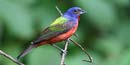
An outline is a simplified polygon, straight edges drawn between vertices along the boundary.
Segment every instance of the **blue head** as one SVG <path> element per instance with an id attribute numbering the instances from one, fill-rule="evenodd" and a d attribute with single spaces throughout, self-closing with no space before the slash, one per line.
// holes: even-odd
<path id="1" fill-rule="evenodd" d="M 70 8 L 67 10 L 68 11 L 64 13 L 65 17 L 66 15 L 74 18 L 77 18 L 82 14 L 86 12 L 79 7 L 73 7 L 71 8 Z"/>

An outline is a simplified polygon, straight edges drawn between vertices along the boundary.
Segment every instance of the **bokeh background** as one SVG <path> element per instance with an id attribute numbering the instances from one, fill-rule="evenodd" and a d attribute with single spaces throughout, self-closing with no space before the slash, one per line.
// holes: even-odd
<path id="1" fill-rule="evenodd" d="M 86 10 L 88 12 L 81 16 L 81 19 L 79 23 L 79 27 L 76 33 L 77 34 L 78 34 L 80 40 L 79 40 L 74 37 L 72 37 L 74 40 L 78 42 L 85 47 L 90 54 L 93 58 L 94 59 L 94 63 L 90 63 L 82 62 L 83 59 L 88 59 L 84 53 L 77 47 L 72 43 L 70 43 L 68 50 L 68 54 L 66 58 L 66 65 L 130 65 L 130 1 L 128 0 L 0 0 L 0 49 L 9 54 L 15 58 L 17 57 L 20 52 L 21 52 L 30 44 L 31 40 L 35 39 L 38 34 L 46 27 L 58 17 L 60 16 L 55 7 L 57 5 L 60 9 L 63 13 L 64 12 L 69 8 L 74 6 L 78 6 Z M 61 56 L 59 51 L 53 47 L 49 45 L 46 45 L 42 46 L 32 50 L 33 51 L 19 61 L 23 62 L 27 65 L 59 65 L 60 63 Z M 0 65 L 16 65 L 16 64 L 4 57 L 0 55 Z M 61 42 L 56 44 L 63 48 L 65 42 Z"/>

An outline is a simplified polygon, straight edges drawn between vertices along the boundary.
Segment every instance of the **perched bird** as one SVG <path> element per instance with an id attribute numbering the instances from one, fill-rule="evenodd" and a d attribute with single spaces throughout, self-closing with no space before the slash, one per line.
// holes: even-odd
<path id="1" fill-rule="evenodd" d="M 78 22 L 81 14 L 85 13 L 86 12 L 79 7 L 73 7 L 71 8 L 70 8 L 63 14 L 64 15 L 58 18 L 51 24 L 45 29 L 43 31 L 38 38 L 31 42 L 31 45 L 25 50 L 17 57 L 18 59 L 24 56 L 29 53 L 30 50 L 31 52 L 32 48 L 35 48 L 42 45 L 49 44 L 53 44 L 57 42 L 60 42 L 66 40 L 74 34 L 77 29 L 78 25 Z"/>

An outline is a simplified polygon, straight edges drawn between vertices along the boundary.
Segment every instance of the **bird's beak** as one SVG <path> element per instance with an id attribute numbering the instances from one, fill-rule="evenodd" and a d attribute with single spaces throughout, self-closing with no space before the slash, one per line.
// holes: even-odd
<path id="1" fill-rule="evenodd" d="M 87 11 L 83 10 L 81 10 L 80 14 L 87 13 Z"/>

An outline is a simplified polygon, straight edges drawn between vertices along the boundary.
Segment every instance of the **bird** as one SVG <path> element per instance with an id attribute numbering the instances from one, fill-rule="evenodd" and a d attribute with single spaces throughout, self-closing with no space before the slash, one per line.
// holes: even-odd
<path id="1" fill-rule="evenodd" d="M 78 23 L 80 19 L 80 15 L 86 12 L 86 11 L 82 9 L 79 7 L 72 7 L 68 9 L 63 15 L 59 17 L 46 28 L 42 31 L 40 35 L 34 40 L 33 40 L 27 49 L 26 49 L 21 53 L 17 56 L 17 59 L 19 59 L 23 57 L 29 53 L 32 49 L 46 44 L 53 44 L 59 42 L 64 41 L 71 37 L 76 31 L 78 27 Z"/>

